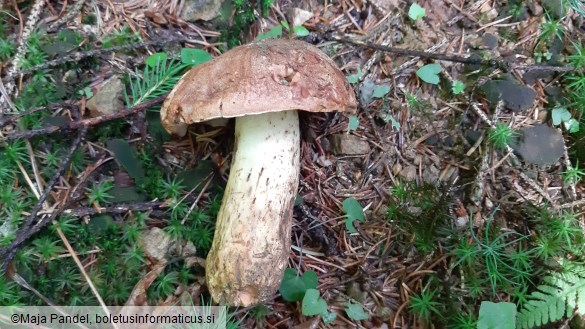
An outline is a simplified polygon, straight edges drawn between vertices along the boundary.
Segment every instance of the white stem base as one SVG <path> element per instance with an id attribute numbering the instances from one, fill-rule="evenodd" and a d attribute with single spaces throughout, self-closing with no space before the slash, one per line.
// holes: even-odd
<path id="1" fill-rule="evenodd" d="M 206 282 L 213 298 L 218 303 L 233 306 L 249 306 L 270 298 L 278 289 L 288 262 L 291 240 L 292 213 L 298 186 L 300 165 L 300 141 L 299 124 L 297 111 L 285 111 L 236 118 L 236 148 L 221 208 L 218 214 L 216 229 L 212 246 L 206 262 Z"/>

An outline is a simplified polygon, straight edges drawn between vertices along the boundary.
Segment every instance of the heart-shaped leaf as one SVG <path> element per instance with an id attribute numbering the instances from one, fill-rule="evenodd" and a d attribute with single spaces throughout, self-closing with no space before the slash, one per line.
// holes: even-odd
<path id="1" fill-rule="evenodd" d="M 516 305 L 508 302 L 503 302 L 495 303 L 487 301 L 483 301 L 480 306 L 479 317 L 477 325 L 477 329 L 511 329 L 515 328 L 516 310 Z"/>
<path id="2" fill-rule="evenodd" d="M 342 203 L 343 209 L 347 214 L 346 223 L 346 229 L 351 233 L 356 233 L 357 231 L 353 225 L 353 221 L 357 220 L 361 222 L 365 221 L 365 216 L 363 212 L 363 208 L 356 199 L 352 198 L 348 198 Z"/>
<path id="3" fill-rule="evenodd" d="M 302 300 L 304 296 L 307 289 L 315 289 L 318 283 L 318 279 L 317 275 L 314 271 L 310 270 L 306 271 L 301 277 L 297 276 L 295 270 L 291 268 L 286 268 L 283 279 L 279 289 L 279 291 L 285 300 L 292 302 Z"/>
<path id="4" fill-rule="evenodd" d="M 418 77 L 422 80 L 427 83 L 434 84 L 438 84 L 440 80 L 438 75 L 441 71 L 442 69 L 440 65 L 438 64 L 427 64 L 419 69 L 416 73 Z"/>
<path id="5" fill-rule="evenodd" d="M 315 271 L 311 270 L 306 270 L 301 277 L 301 280 L 305 283 L 305 287 L 308 289 L 316 289 L 318 284 L 318 277 Z"/>
<path id="6" fill-rule="evenodd" d="M 465 84 L 462 82 L 458 80 L 454 80 L 452 86 L 452 92 L 455 94 L 460 94 L 464 91 L 465 87 Z"/>
<path id="7" fill-rule="evenodd" d="M 576 119 L 572 118 L 571 119 L 565 122 L 565 127 L 570 133 L 574 133 L 579 132 L 579 123 Z"/>
<path id="8" fill-rule="evenodd" d="M 147 65 L 153 68 L 159 65 L 160 65 L 167 60 L 168 54 L 165 52 L 159 52 L 153 54 L 146 59 L 145 62 Z"/>
<path id="9" fill-rule="evenodd" d="M 359 121 L 357 116 L 355 115 L 351 115 L 349 118 L 348 128 L 348 132 L 350 132 L 357 129 L 359 126 Z"/>
<path id="10" fill-rule="evenodd" d="M 302 303 L 302 314 L 306 316 L 316 315 L 325 313 L 327 310 L 327 304 L 325 300 L 320 297 L 320 292 L 315 289 L 308 289 L 305 293 Z"/>
<path id="11" fill-rule="evenodd" d="M 557 126 L 561 124 L 562 122 L 566 122 L 570 120 L 571 118 L 571 114 L 566 108 L 562 107 L 563 108 L 556 108 L 552 110 L 551 115 L 553 121 L 553 125 Z"/>
<path id="12" fill-rule="evenodd" d="M 297 37 L 304 37 L 309 35 L 309 30 L 303 26 L 295 26 L 294 28 L 294 32 Z"/>
<path id="13" fill-rule="evenodd" d="M 425 9 L 418 4 L 413 2 L 409 9 L 408 15 L 412 20 L 416 20 L 415 21 L 424 17 L 426 12 Z"/>
<path id="14" fill-rule="evenodd" d="M 390 86 L 388 85 L 376 85 L 373 90 L 373 92 L 372 97 L 377 98 L 381 98 L 385 96 L 390 90 Z"/>
<path id="15" fill-rule="evenodd" d="M 192 66 L 195 66 L 206 62 L 211 60 L 212 56 L 204 50 L 199 49 L 187 48 L 182 48 L 181 51 L 181 59 L 182 63 Z"/>
<path id="16" fill-rule="evenodd" d="M 336 315 L 338 315 L 334 312 L 324 312 L 326 313 L 322 313 L 321 316 L 323 323 L 328 324 L 332 323 L 336 318 Z"/>
<path id="17" fill-rule="evenodd" d="M 370 316 L 364 311 L 363 307 L 359 304 L 355 304 L 348 302 L 346 306 L 345 310 L 349 318 L 353 320 L 367 320 Z"/>

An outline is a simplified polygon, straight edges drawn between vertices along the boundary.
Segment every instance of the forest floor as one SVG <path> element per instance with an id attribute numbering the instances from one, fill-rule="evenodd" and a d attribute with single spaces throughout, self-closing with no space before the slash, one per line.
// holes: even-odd
<path id="1" fill-rule="evenodd" d="M 570 287 L 585 287 L 583 260 L 585 188 L 584 184 L 585 134 L 583 110 L 585 106 L 585 9 L 579 1 L 420 0 L 416 3 L 392 0 L 343 0 L 334 2 L 311 0 L 207 1 L 207 7 L 187 10 L 190 5 L 177 0 L 88 1 L 36 1 L 5 1 L 0 13 L 0 66 L 2 74 L 0 118 L 0 255 L 7 270 L 0 284 L 0 305 L 53 303 L 59 305 L 98 304 L 100 295 L 107 305 L 175 304 L 188 299 L 198 305 L 209 301 L 203 262 L 212 242 L 215 217 L 228 176 L 234 140 L 233 122 L 223 126 L 193 125 L 187 137 L 170 136 L 161 127 L 159 112 L 162 101 L 178 79 L 170 68 L 186 69 L 169 62 L 167 70 L 147 63 L 154 58 L 202 62 L 265 34 L 300 39 L 317 46 L 337 63 L 356 92 L 359 107 L 355 116 L 339 113 L 301 113 L 301 172 L 289 265 L 297 274 L 316 273 L 318 296 L 310 301 L 288 301 L 282 290 L 303 288 L 289 284 L 263 305 L 230 310 L 241 328 L 476 328 L 483 301 L 513 303 L 519 327 L 542 320 L 534 294 L 543 279 L 563 272 L 577 275 Z M 556 318 L 553 326 L 583 327 L 578 307 L 566 297 L 567 316 Z M 322 298 L 327 308 L 312 316 L 304 303 L 320 304 Z M 206 52 L 183 53 L 183 49 L 200 49 Z"/>

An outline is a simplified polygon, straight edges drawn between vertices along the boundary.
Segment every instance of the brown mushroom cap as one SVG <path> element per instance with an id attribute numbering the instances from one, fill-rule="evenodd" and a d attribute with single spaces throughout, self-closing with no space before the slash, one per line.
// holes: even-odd
<path id="1" fill-rule="evenodd" d="M 161 110 L 161 118 L 164 127 L 170 132 L 181 136 L 185 134 L 187 125 L 221 117 L 225 118 L 287 110 L 301 110 L 313 112 L 321 112 L 338 111 L 355 112 L 357 105 L 354 93 L 346 78 L 331 59 L 314 46 L 299 40 L 275 39 L 268 39 L 237 47 L 208 62 L 195 67 L 185 74 L 167 98 Z"/>

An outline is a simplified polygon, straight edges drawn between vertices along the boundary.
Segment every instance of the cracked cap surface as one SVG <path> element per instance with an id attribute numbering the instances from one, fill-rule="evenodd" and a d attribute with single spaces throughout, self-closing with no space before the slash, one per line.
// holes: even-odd
<path id="1" fill-rule="evenodd" d="M 312 112 L 329 112 L 334 111 L 355 112 L 357 104 L 353 90 L 344 75 L 330 58 L 314 46 L 299 40 L 275 39 L 266 39 L 234 48 L 210 61 L 194 67 L 182 77 L 165 101 L 161 110 L 161 118 L 164 128 L 171 133 L 182 136 L 186 133 L 188 124 L 200 122 L 222 117 L 226 118 L 288 110 L 302 110 Z"/>

